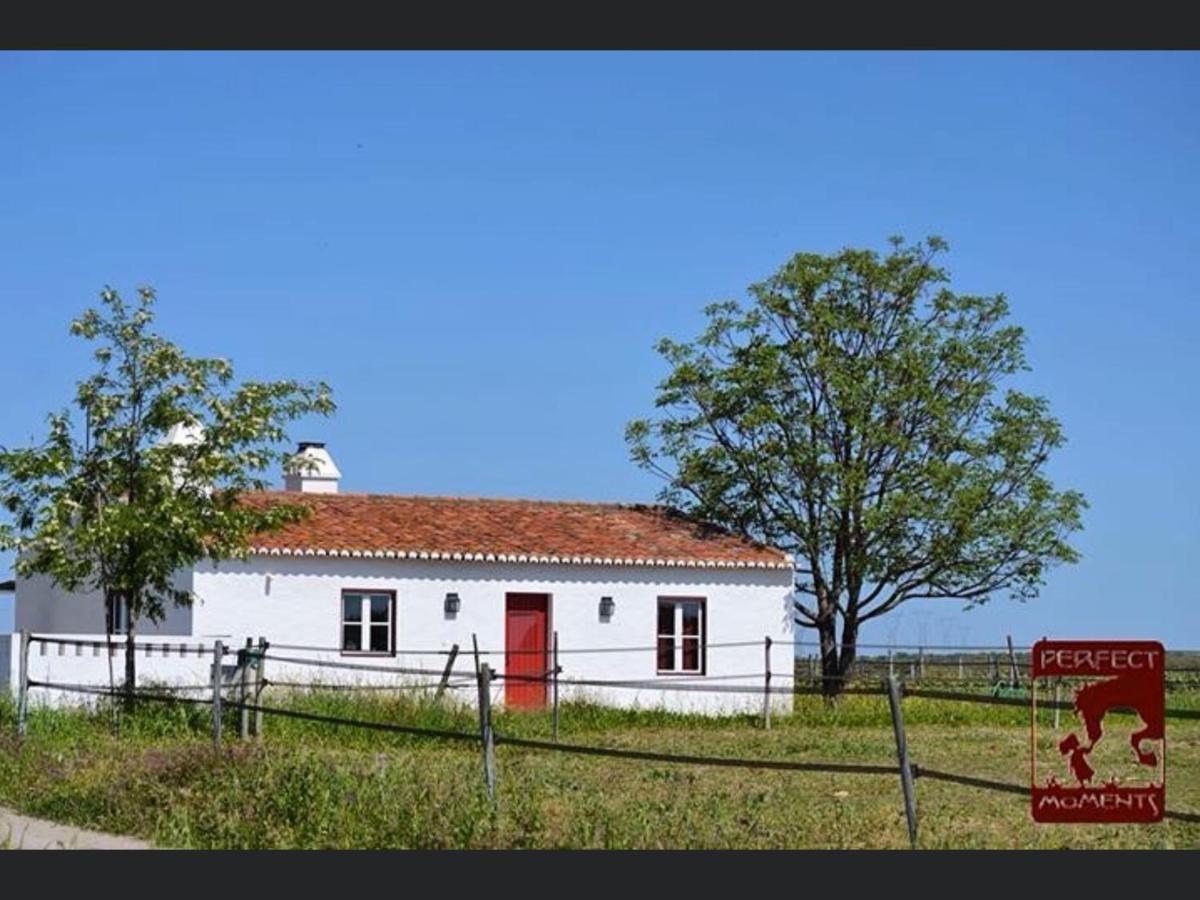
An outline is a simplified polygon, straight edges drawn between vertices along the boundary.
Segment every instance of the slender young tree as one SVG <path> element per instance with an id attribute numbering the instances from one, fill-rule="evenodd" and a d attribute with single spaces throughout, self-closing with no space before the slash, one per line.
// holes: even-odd
<path id="1" fill-rule="evenodd" d="M 1006 298 L 953 293 L 937 258 L 948 246 L 936 236 L 913 245 L 893 237 L 888 254 L 852 248 L 830 255 L 797 253 L 772 278 L 750 287 L 751 303 L 723 302 L 706 307 L 707 327 L 693 343 L 662 339 L 656 347 L 671 367 L 657 394 L 658 417 L 631 421 L 626 434 L 635 463 L 665 479 L 662 499 L 700 518 L 789 551 L 795 559 L 795 622 L 818 633 L 824 693 L 836 696 L 853 670 L 860 626 L 915 598 L 942 598 L 980 604 L 1002 591 L 1022 599 L 1036 597 L 1048 567 L 1079 558 L 1066 539 L 1080 527 L 1085 501 L 1078 492 L 1053 488 L 1045 464 L 1065 439 L 1045 400 L 1003 384 L 1026 366 L 1023 329 L 1008 322 Z"/>
<path id="2" fill-rule="evenodd" d="M 279 464 L 296 464 L 285 449 L 287 423 L 309 414 L 330 415 L 335 408 L 327 385 L 288 380 L 234 384 L 231 364 L 223 359 L 193 358 L 153 330 L 155 293 L 143 287 L 132 305 L 108 288 L 101 293 L 101 307 L 87 310 L 71 324 L 71 333 L 94 343 L 95 374 L 78 383 L 74 403 L 82 422 L 66 410 L 49 416 L 49 435 L 37 446 L 0 450 L 0 501 L 10 520 L 0 524 L 0 548 L 18 550 L 16 569 L 21 576 L 45 575 L 64 591 L 92 590 L 102 595 L 109 624 L 119 609 L 126 635 L 125 688 L 130 699 L 136 686 L 135 633 L 141 621 L 160 622 L 171 605 L 189 606 L 195 597 L 176 576 L 201 560 L 245 557 L 251 535 L 302 519 L 309 511 L 300 504 L 248 504 L 239 501 L 244 494 L 267 489 L 267 472 Z"/>

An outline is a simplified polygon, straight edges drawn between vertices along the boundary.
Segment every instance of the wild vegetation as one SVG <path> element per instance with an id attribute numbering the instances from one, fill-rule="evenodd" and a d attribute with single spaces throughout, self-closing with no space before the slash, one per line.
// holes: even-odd
<path id="1" fill-rule="evenodd" d="M 11 702 L 0 706 L 0 802 L 29 814 L 148 839 L 159 846 L 207 848 L 346 847 L 457 848 L 529 847 L 674 848 L 905 847 L 907 842 L 898 778 L 893 775 L 858 775 L 735 769 L 571 755 L 499 745 L 497 802 L 492 805 L 483 789 L 479 745 L 363 730 L 271 716 L 261 742 L 237 740 L 235 711 L 229 712 L 225 743 L 213 750 L 208 707 L 140 702 L 134 712 L 122 714 L 120 737 L 113 736 L 107 710 L 32 708 L 26 742 L 15 741 Z M 563 742 L 757 759 L 894 765 L 895 749 L 885 700 L 875 696 L 845 696 L 833 707 L 812 696 L 798 698 L 795 715 L 777 717 L 767 732 L 752 714 L 712 718 L 653 711 L 624 711 L 581 703 L 563 705 L 561 732 Z M 1172 821 L 1146 826 L 1045 826 L 1032 823 L 1026 797 L 917 779 L 921 847 L 1200 847 L 1200 824 Z M 911 755 L 919 765 L 1023 785 L 1027 783 L 1029 726 L 1027 710 L 909 698 L 904 703 Z M 421 697 L 319 692 L 275 695 L 270 703 L 324 715 L 476 732 L 474 711 Z M 1171 721 L 1167 804 L 1173 809 L 1200 811 L 1200 721 Z M 495 727 L 501 735 L 546 738 L 550 733 L 549 715 L 496 710 Z M 1200 708 L 1197 694 L 1175 694 L 1170 705 Z"/>

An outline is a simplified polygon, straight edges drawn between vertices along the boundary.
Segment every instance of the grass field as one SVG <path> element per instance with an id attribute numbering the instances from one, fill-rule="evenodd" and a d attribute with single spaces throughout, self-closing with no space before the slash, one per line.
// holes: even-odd
<path id="1" fill-rule="evenodd" d="M 122 721 L 121 737 L 112 736 L 109 715 L 103 711 L 32 709 L 25 744 L 15 741 L 12 704 L 0 704 L 0 802 L 29 814 L 99 830 L 143 837 L 161 846 L 199 848 L 451 847 L 720 848 L 902 848 L 907 841 L 898 777 L 734 769 L 573 755 L 509 747 L 497 748 L 498 796 L 494 806 L 483 791 L 479 746 L 269 717 L 261 743 L 238 741 L 232 715 L 224 747 L 213 751 L 208 708 L 145 703 Z M 575 703 L 562 708 L 562 741 L 690 754 L 798 761 L 895 764 L 895 748 L 885 698 L 852 696 L 830 709 L 819 698 L 798 697 L 795 715 L 778 717 L 768 732 L 752 717 L 701 718 L 650 711 L 626 712 Z M 1026 797 L 921 779 L 917 783 L 921 847 L 1194 848 L 1200 846 L 1200 824 L 1171 822 L 1152 825 L 1050 826 L 1032 823 Z M 1028 782 L 1028 712 L 1022 709 L 908 698 L 904 704 L 911 756 L 919 765 L 1018 784 Z M 475 713 L 405 697 L 295 693 L 271 698 L 271 703 L 328 715 L 469 731 L 477 729 Z M 1200 721 L 1169 722 L 1168 808 L 1200 813 Z M 496 711 L 495 727 L 503 735 L 545 738 L 551 730 L 547 714 Z M 1198 695 L 1173 693 L 1168 705 L 1198 708 Z"/>

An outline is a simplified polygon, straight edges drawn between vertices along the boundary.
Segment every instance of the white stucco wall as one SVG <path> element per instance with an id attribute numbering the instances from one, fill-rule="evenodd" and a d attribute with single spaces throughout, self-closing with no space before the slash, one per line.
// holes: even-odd
<path id="1" fill-rule="evenodd" d="M 19 634 L 0 634 L 0 690 L 14 691 L 18 680 L 18 670 Z"/>
<path id="2" fill-rule="evenodd" d="M 550 629 L 558 631 L 562 679 L 647 681 L 667 686 L 710 684 L 748 689 L 751 694 L 561 685 L 561 698 L 585 697 L 616 705 L 708 712 L 761 711 L 765 636 L 772 637 L 771 665 L 775 688 L 790 688 L 794 654 L 789 599 L 791 573 L 785 570 L 445 562 L 346 558 L 254 557 L 248 561 L 201 565 L 190 577 L 198 602 L 189 610 L 174 610 L 158 628 L 142 627 L 146 641 L 165 634 L 210 646 L 218 638 L 237 649 L 248 638 L 266 637 L 273 646 L 267 672 L 270 680 L 389 683 L 438 680 L 365 671 L 348 671 L 293 665 L 277 658 L 285 656 L 376 666 L 441 670 L 446 656 L 410 652 L 446 650 L 456 642 L 462 650 L 455 670 L 472 673 L 471 645 L 473 632 L 493 669 L 504 673 L 505 593 L 549 594 Z M 706 676 L 658 676 L 655 649 L 657 601 L 660 596 L 704 597 L 706 601 Z M 347 589 L 393 590 L 397 595 L 396 657 L 344 657 L 338 652 L 341 592 Z M 34 581 L 18 585 L 18 630 L 96 635 L 103 632 L 102 602 L 95 596 L 63 596 L 47 583 Z M 108 661 L 102 651 L 34 647 L 30 677 L 50 681 L 108 683 Z M 158 648 L 148 657 L 139 652 L 139 679 L 197 684 L 210 678 L 211 657 L 164 655 Z M 461 610 L 453 620 L 444 614 L 444 596 L 452 590 L 461 596 Z M 610 620 L 601 622 L 598 610 L 600 596 L 613 596 L 616 610 Z M 772 700 L 776 711 L 791 710 L 790 695 L 777 695 Z M 475 703 L 474 686 L 456 692 L 463 702 Z M 596 648 L 640 648 L 629 652 L 578 653 Z M 287 644 L 326 648 L 325 652 L 285 649 Z M 495 701 L 504 702 L 503 681 L 496 684 Z M 114 660 L 117 680 L 121 679 L 121 653 Z M 748 646 L 720 647 L 730 642 Z"/>
<path id="3" fill-rule="evenodd" d="M 790 687 L 793 667 L 792 621 L 789 604 L 791 573 L 785 570 L 434 562 L 331 558 L 257 557 L 247 561 L 200 567 L 195 574 L 194 634 L 201 641 L 219 637 L 239 647 L 247 637 L 265 636 L 271 643 L 337 648 L 339 641 L 340 599 L 343 589 L 383 589 L 397 592 L 396 659 L 350 658 L 350 662 L 440 669 L 445 657 L 406 654 L 402 651 L 447 649 L 457 641 L 464 654 L 456 670 L 471 670 L 470 647 L 473 632 L 496 671 L 504 672 L 505 593 L 544 593 L 550 596 L 550 629 L 558 631 L 563 680 L 646 680 L 667 685 L 705 683 L 760 689 L 763 683 L 765 635 L 773 638 L 772 665 L 776 687 Z M 707 643 L 705 676 L 658 676 L 654 649 L 659 596 L 697 596 L 706 598 Z M 704 711 L 761 710 L 762 695 L 562 686 L 561 697 L 585 695 L 614 704 Z M 270 677 L 280 680 L 312 680 L 315 672 L 326 681 L 376 680 L 376 673 L 317 670 L 270 662 Z M 444 597 L 449 590 L 459 593 L 462 609 L 453 621 L 444 614 Z M 275 654 L 345 661 L 338 652 L 318 653 L 276 649 Z M 597 608 L 601 595 L 615 598 L 615 615 L 602 623 Z M 642 647 L 634 652 L 578 653 L 580 649 Z M 775 709 L 790 709 L 790 696 L 775 697 Z M 745 647 L 715 647 L 727 642 L 752 642 Z"/>
<path id="4" fill-rule="evenodd" d="M 14 630 L 13 623 L 15 600 L 15 591 L 0 590 L 0 634 L 5 634 Z"/>
<path id="5" fill-rule="evenodd" d="M 97 591 L 65 592 L 56 587 L 50 578 L 45 576 L 17 579 L 14 618 L 14 631 L 83 634 L 103 634 L 105 630 L 105 610 L 102 595 Z M 162 621 L 156 624 L 146 619 L 138 623 L 137 634 L 189 636 L 192 630 L 192 614 L 190 608 L 170 607 Z M 175 581 L 182 588 L 191 584 L 192 574 L 186 571 L 180 573 Z"/>

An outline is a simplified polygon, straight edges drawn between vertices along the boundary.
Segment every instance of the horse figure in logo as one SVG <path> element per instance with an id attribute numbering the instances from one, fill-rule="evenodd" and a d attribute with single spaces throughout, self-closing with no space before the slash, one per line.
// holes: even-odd
<path id="1" fill-rule="evenodd" d="M 1083 719 L 1089 743 L 1085 749 L 1089 753 L 1102 734 L 1102 719 L 1107 711 L 1114 708 L 1131 709 L 1139 715 L 1144 724 L 1143 728 L 1131 735 L 1130 742 L 1141 765 L 1156 766 L 1159 759 L 1153 751 L 1142 751 L 1140 744 L 1146 740 L 1160 740 L 1164 738 L 1164 717 L 1162 707 L 1144 681 L 1134 678 L 1117 677 L 1088 684 L 1076 690 L 1074 707 Z M 1064 753 L 1078 752 L 1075 747 L 1063 750 L 1064 740 L 1059 749 Z"/>

